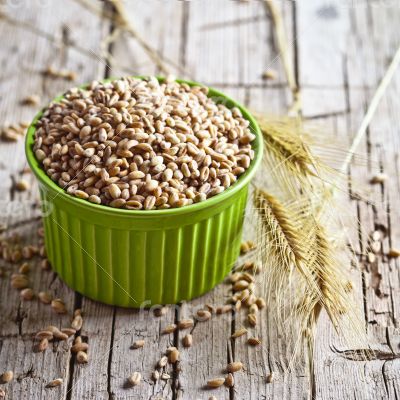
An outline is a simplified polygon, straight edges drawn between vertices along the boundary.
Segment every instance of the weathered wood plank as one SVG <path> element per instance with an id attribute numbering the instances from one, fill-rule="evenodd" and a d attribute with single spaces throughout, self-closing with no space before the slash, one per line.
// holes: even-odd
<path id="1" fill-rule="evenodd" d="M 167 348 L 174 345 L 174 335 L 162 334 L 166 326 L 175 323 L 175 307 L 171 306 L 165 315 L 158 317 L 154 316 L 152 310 L 143 309 L 133 310 L 117 309 L 113 329 L 112 352 L 110 362 L 110 398 L 125 398 L 123 397 L 146 399 L 171 399 L 173 395 L 173 382 L 174 376 L 171 364 L 159 370 L 160 374 L 167 373 L 172 377 L 167 380 L 160 379 L 155 382 L 152 378 L 152 372 L 157 369 L 157 363 L 165 353 Z M 127 383 L 127 379 L 136 371 L 142 374 L 142 383 L 138 386 L 131 389 Z M 136 350 L 131 348 L 133 342 L 140 339 L 145 339 L 144 347 Z"/>
<path id="2" fill-rule="evenodd" d="M 185 330 L 179 332 L 179 341 L 178 343 L 181 354 L 178 395 L 178 399 L 189 399 L 206 398 L 213 395 L 220 399 L 230 400 L 230 390 L 225 386 L 214 389 L 207 388 L 207 381 L 216 378 L 224 378 L 226 374 L 224 370 L 228 361 L 231 352 L 230 341 L 232 322 L 232 313 L 228 312 L 220 315 L 213 314 L 211 320 L 203 321 L 195 319 L 196 323 L 194 327 L 190 332 L 193 337 L 193 345 L 189 348 L 184 348 L 182 344 L 183 337 L 189 332 Z M 231 293 L 230 284 L 222 283 L 206 295 L 184 304 L 180 312 L 180 319 L 191 318 L 195 318 L 197 310 L 205 308 L 206 303 L 216 307 L 225 305 Z"/>
<path id="3" fill-rule="evenodd" d="M 4 46 L 0 54 L 2 67 L 0 85 L 2 100 L 0 115 L 2 123 L 30 120 L 38 107 L 21 106 L 21 101 L 26 95 L 39 94 L 43 104 L 75 83 L 66 80 L 50 78 L 43 75 L 43 71 L 50 65 L 57 69 L 76 71 L 79 82 L 83 82 L 98 76 L 99 64 L 96 59 L 86 56 L 88 60 L 74 48 L 74 43 L 84 42 L 85 46 L 96 52 L 102 36 L 103 25 L 98 21 L 91 19 L 89 14 L 72 2 L 68 2 L 62 13 L 57 13 L 58 9 L 55 3 L 36 1 L 10 3 L 2 10 L 6 16 L 2 18 L 0 28 Z M 53 399 L 65 398 L 67 390 L 70 371 L 70 344 L 65 342 L 51 344 L 45 353 L 34 353 L 33 335 L 50 324 L 60 327 L 70 326 L 70 315 L 57 316 L 49 306 L 39 303 L 37 299 L 31 302 L 20 302 L 18 292 L 10 288 L 9 276 L 0 280 L 1 306 L 0 328 L 2 339 L 0 349 L 0 370 L 13 369 L 17 378 L 7 386 L 8 399 Z M 19 228 L 11 231 L 22 231 L 24 241 L 30 243 L 37 242 L 38 221 L 26 222 L 33 217 L 31 206 L 37 201 L 37 192 L 33 177 L 26 174 L 22 175 L 31 183 L 33 188 L 31 192 L 15 193 L 12 189 L 11 176 L 17 179 L 22 176 L 20 172 L 26 165 L 22 140 L 17 143 L 1 144 L 0 149 L 1 159 L 7 169 L 2 171 L 2 189 L 1 201 L 8 203 L 7 216 L 8 222 L 11 226 L 19 221 Z M 51 272 L 41 271 L 38 258 L 31 261 L 30 280 L 35 291 L 46 290 L 65 301 L 69 312 L 73 312 L 75 295 Z M 55 389 L 45 389 L 45 385 L 51 380 L 60 377 L 64 379 L 63 386 Z M 31 26 L 42 30 L 41 34 L 32 33 Z M 17 21 L 13 23 L 7 22 L 7 17 Z"/>
<path id="4" fill-rule="evenodd" d="M 192 333 L 194 342 L 192 348 L 183 349 L 180 340 L 187 331 L 166 337 L 160 334 L 162 327 L 177 320 L 173 309 L 161 318 L 154 318 L 151 312 L 114 309 L 77 296 L 50 273 L 40 273 L 35 259 L 31 279 L 35 289 L 46 288 L 66 300 L 68 308 L 82 307 L 85 321 L 81 334 L 90 344 L 90 364 L 81 366 L 71 361 L 67 343 L 51 345 L 47 353 L 32 353 L 32 334 L 50 323 L 62 327 L 69 323 L 69 316 L 56 317 L 49 308 L 36 302 L 20 303 L 17 292 L 9 287 L 9 279 L 0 279 L 1 304 L 0 323 L 0 369 L 15 369 L 17 380 L 7 387 L 9 398 L 166 398 L 207 398 L 214 393 L 219 398 L 306 398 L 308 380 L 301 370 L 282 375 L 272 384 L 265 384 L 265 376 L 271 371 L 280 371 L 284 363 L 285 346 L 266 310 L 256 331 L 263 341 L 262 348 L 249 348 L 241 338 L 230 348 L 228 338 L 237 325 L 245 323 L 243 311 L 234 321 L 230 314 L 214 317 L 213 321 L 197 323 Z M 273 84 L 261 81 L 261 74 L 278 53 L 273 45 L 271 25 L 261 2 L 165 2 L 140 0 L 125 3 L 128 15 L 141 33 L 159 53 L 179 64 L 186 72 L 186 76 L 207 83 L 211 82 L 235 98 L 250 105 L 252 109 L 272 114 L 284 111 L 291 97 L 281 85 L 285 78 L 278 59 L 272 68 L 277 70 L 278 78 Z M 399 6 L 381 7 L 363 2 L 354 7 L 343 4 L 328 4 L 322 1 L 297 3 L 299 73 L 305 116 L 316 117 L 336 131 L 343 142 L 349 142 L 360 121 L 369 98 L 400 38 L 395 26 L 399 16 Z M 17 7 L 5 8 L 12 17 L 40 28 L 43 33 L 35 35 L 25 26 L 12 26 L 4 21 L 0 26 L 4 47 L 0 55 L 2 66 L 0 88 L 2 95 L 1 120 L 13 122 L 32 118 L 34 109 L 20 106 L 22 88 L 47 100 L 70 86 L 70 82 L 45 78 L 39 73 L 48 65 L 77 71 L 79 83 L 102 77 L 106 68 L 100 52 L 101 42 L 109 28 L 109 21 L 103 21 L 73 1 L 67 1 L 62 14 L 56 13 L 55 5 L 39 1 L 29 9 L 27 2 L 19 2 Z M 364 274 L 367 321 L 378 321 L 368 328 L 382 344 L 379 349 L 398 351 L 399 294 L 398 261 L 388 260 L 384 255 L 391 246 L 399 246 L 400 236 L 398 202 L 399 196 L 397 90 L 400 78 L 396 77 L 393 87 L 371 126 L 369 134 L 359 150 L 361 162 L 352 164 L 353 190 L 360 191 L 377 205 L 371 206 L 362 201 L 350 201 L 346 192 L 340 196 L 347 218 L 359 214 L 362 228 L 360 239 L 354 223 L 350 224 L 355 251 L 359 254 L 367 248 L 368 237 L 378 223 L 389 227 L 389 236 L 383 241 L 383 253 L 379 255 L 375 271 L 381 275 L 380 288 L 385 296 L 379 298 L 371 284 L 371 271 Z M 327 317 L 323 314 L 318 327 L 316 349 L 315 397 L 319 399 L 348 398 L 395 398 L 399 396 L 398 360 L 349 361 L 332 351 L 331 345 L 346 348 L 332 330 Z M 36 196 L 11 192 L 12 177 L 19 177 L 24 161 L 22 145 L 2 143 L 0 147 L 2 200 L 25 211 L 0 216 L 12 223 L 25 218 Z M 130 67 L 134 73 L 150 74 L 159 72 L 130 34 L 116 32 L 111 48 L 111 76 L 125 75 Z M 236 376 L 236 388 L 230 391 L 224 387 L 215 391 L 205 391 L 203 385 L 210 378 L 224 375 L 223 368 L 230 357 L 244 362 L 247 370 Z M 166 383 L 151 381 L 150 374 L 160 356 L 173 343 L 181 349 L 181 360 Z M 203 303 L 223 304 L 229 295 L 229 286 L 222 284 L 211 293 L 184 305 L 180 317 L 191 316 Z M 379 163 L 391 179 L 382 186 L 370 187 L 366 185 Z M 125 388 L 126 378 L 136 369 L 143 374 L 142 386 L 132 389 Z M 62 375 L 67 382 L 71 372 L 70 382 L 59 389 L 44 389 L 45 382 Z M 36 236 L 37 222 L 33 221 L 22 230 L 29 241 Z M 281 347 L 283 360 L 270 360 L 268 350 L 272 345 Z M 143 337 L 146 341 L 145 349 L 137 350 L 128 349 L 134 340 Z M 283 7 L 289 31 L 293 28 L 290 7 Z M 360 273 L 355 272 L 356 291 L 362 292 L 363 284 Z M 77 43 L 89 50 L 86 55 L 76 48 Z M 178 69 L 172 67 L 171 72 L 182 76 Z M 7 264 L 8 276 L 12 268 Z"/>
<path id="5" fill-rule="evenodd" d="M 306 74 L 318 70 L 317 75 L 301 75 L 305 85 L 319 85 L 319 76 L 344 87 L 335 89 L 336 95 L 331 101 L 335 104 L 339 104 L 336 98 L 345 99 L 346 108 L 351 112 L 340 126 L 347 131 L 347 141 L 349 142 L 360 123 L 368 102 L 373 92 L 354 88 L 353 86 L 375 87 L 381 74 L 385 70 L 387 63 L 377 53 L 381 47 L 387 48 L 386 37 L 390 28 L 386 22 L 385 36 L 376 37 L 378 30 L 373 29 L 375 36 L 373 41 L 363 39 L 369 36 L 375 17 L 382 24 L 386 13 L 398 15 L 399 7 L 389 7 L 373 8 L 373 13 L 365 3 L 357 7 L 340 8 L 336 5 L 324 9 L 332 15 L 332 19 L 343 19 L 348 26 L 344 29 L 335 30 L 333 25 L 339 22 L 326 22 L 317 32 L 312 26 L 308 34 L 315 36 L 314 42 L 308 40 L 302 49 L 300 41 L 300 53 L 303 60 L 300 67 Z M 320 322 L 320 338 L 317 342 L 316 363 L 316 398 L 354 397 L 359 398 L 388 398 L 389 394 L 384 371 L 387 363 L 379 358 L 368 362 L 353 362 L 340 359 L 328 350 L 329 343 L 334 344 L 338 340 L 326 323 Z M 351 238 L 359 252 L 364 252 L 367 248 L 370 235 L 382 219 L 386 212 L 380 188 L 367 188 L 368 180 L 376 170 L 375 160 L 380 156 L 371 145 L 374 138 L 381 138 L 382 131 L 373 132 L 372 127 L 378 121 L 390 121 L 390 116 L 383 104 L 376 115 L 370 130 L 357 152 L 367 161 L 364 165 L 352 164 L 351 175 L 353 179 L 353 190 L 374 203 L 373 207 L 362 201 L 357 201 L 357 212 L 361 221 L 359 234 L 352 225 Z M 366 319 L 369 323 L 369 330 L 375 337 L 370 343 L 382 343 L 380 350 L 390 352 L 386 341 L 385 325 L 390 324 L 391 306 L 390 296 L 379 298 L 371 285 L 371 267 L 381 276 L 381 286 L 384 291 L 388 267 L 383 259 L 378 254 L 378 260 L 367 267 L 363 280 L 366 312 Z M 323 10 L 323 2 L 309 2 L 298 6 L 300 21 L 310 20 Z M 304 50 L 320 54 L 330 60 L 332 48 L 336 49 L 339 43 L 344 61 L 342 65 L 333 58 L 330 65 L 311 57 L 305 58 Z M 303 93 L 303 98 L 311 95 L 312 100 L 305 100 L 306 114 L 315 109 L 312 104 L 319 102 L 324 92 L 316 88 L 313 93 L 306 89 Z M 385 53 L 385 58 L 392 57 L 393 47 Z M 386 285 L 397 287 L 397 278 Z M 362 289 L 361 280 L 355 280 L 358 290 Z M 343 380 L 351 383 L 347 385 L 338 383 Z M 394 139 L 387 137 L 385 143 L 389 143 Z M 327 364 L 335 367 L 338 371 L 333 371 Z M 393 383 L 391 393 L 395 396 Z"/>

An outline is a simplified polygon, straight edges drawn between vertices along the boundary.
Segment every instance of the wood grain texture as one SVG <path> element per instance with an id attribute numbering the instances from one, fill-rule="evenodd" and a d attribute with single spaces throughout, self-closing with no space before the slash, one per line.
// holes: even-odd
<path id="1" fill-rule="evenodd" d="M 0 27 L 3 44 L 0 54 L 2 67 L 0 85 L 2 102 L 0 112 L 1 124 L 18 122 L 32 119 L 37 107 L 22 106 L 21 101 L 26 95 L 39 94 L 42 105 L 49 101 L 57 94 L 65 90 L 75 83 L 47 77 L 42 72 L 50 65 L 57 69 L 76 71 L 79 83 L 98 77 L 102 72 L 103 68 L 97 60 L 76 51 L 73 43 L 79 43 L 84 35 L 86 48 L 98 52 L 98 46 L 103 34 L 103 23 L 90 19 L 90 14 L 82 12 L 81 8 L 72 2 L 61 14 L 54 3 L 37 1 L 27 2 L 6 3 L 2 11 L 4 15 L 0 22 Z M 18 291 L 11 288 L 8 277 L 0 280 L 1 306 L 0 329 L 1 333 L 0 346 L 0 370 L 13 369 L 17 378 L 6 387 L 7 399 L 57 399 L 66 397 L 70 370 L 70 341 L 51 344 L 45 353 L 34 353 L 34 336 L 37 331 L 51 324 L 60 327 L 67 327 L 70 323 L 70 315 L 57 316 L 48 305 L 41 304 L 36 300 L 29 302 L 20 302 Z M 5 167 L 1 171 L 2 192 L 1 201 L 4 206 L 2 216 L 11 227 L 17 226 L 8 233 L 21 233 L 23 242 L 38 243 L 37 230 L 40 225 L 35 216 L 40 214 L 32 208 L 37 201 L 36 186 L 32 176 L 20 172 L 26 165 L 22 140 L 17 143 L 6 144 L 2 142 L 0 148 L 1 160 Z M 74 308 L 75 294 L 62 283 L 54 273 L 41 271 L 38 257 L 30 261 L 31 269 L 29 276 L 35 291 L 45 290 L 64 300 L 70 313 Z M 33 192 L 16 192 L 13 188 L 13 182 L 22 176 L 33 185 Z M 65 381 L 61 387 L 47 390 L 44 386 L 50 381 L 60 377 Z M 8 276 L 19 267 L 8 264 L 7 269 Z M 37 27 L 43 34 L 33 34 L 30 27 Z"/>
<path id="2" fill-rule="evenodd" d="M 350 361 L 343 354 L 349 347 L 335 334 L 325 314 L 319 320 L 315 352 L 315 375 L 308 378 L 306 366 L 301 365 L 290 373 L 284 370 L 288 356 L 286 347 L 267 309 L 263 310 L 260 325 L 250 332 L 261 337 L 262 345 L 254 348 L 247 345 L 244 337 L 233 342 L 229 338 L 236 328 L 246 324 L 246 310 L 213 317 L 212 321 L 197 322 L 192 330 L 193 346 L 183 349 L 182 338 L 188 331 L 167 335 L 160 333 L 166 325 L 194 315 L 206 303 L 224 305 L 231 294 L 231 285 L 224 283 L 205 296 L 169 309 L 166 315 L 156 318 L 150 310 L 127 310 L 103 305 L 82 297 L 66 287 L 52 272 L 42 272 L 38 266 L 40 259 L 33 259 L 30 279 L 35 290 L 45 289 L 66 301 L 69 315 L 56 316 L 49 307 L 35 302 L 20 302 L 18 293 L 10 287 L 9 276 L 17 267 L 1 262 L 7 276 L 0 279 L 0 371 L 13 369 L 17 379 L 5 386 L 8 399 L 207 399 L 213 394 L 219 399 L 327 399 L 397 399 L 400 395 L 399 327 L 400 299 L 399 261 L 385 256 L 391 247 L 400 247 L 399 208 L 400 182 L 399 171 L 399 100 L 400 74 L 397 73 L 349 170 L 351 185 L 344 185 L 337 197 L 354 251 L 353 261 L 347 258 L 346 268 L 357 260 L 360 268 L 350 268 L 361 314 L 371 338 L 370 344 L 378 351 L 372 361 Z M 215 86 L 256 111 L 272 115 L 284 113 L 291 101 L 270 18 L 263 2 L 226 0 L 194 2 L 137 0 L 124 2 L 127 15 L 135 27 L 165 62 L 171 73 Z M 394 2 L 364 2 L 311 0 L 303 2 L 279 2 L 302 97 L 303 115 L 336 136 L 341 145 L 327 153 L 331 161 L 338 164 L 359 125 L 366 107 L 400 40 L 398 25 L 400 7 Z M 41 72 L 48 66 L 77 72 L 79 83 L 110 76 L 160 73 L 157 68 L 135 38 L 112 21 L 113 10 L 110 2 L 66 0 L 61 13 L 53 1 L 7 2 L 1 6 L 0 33 L 3 45 L 0 51 L 0 124 L 31 119 L 36 109 L 20 105 L 23 94 L 40 94 L 43 104 L 74 83 L 44 76 Z M 24 241 L 37 241 L 37 193 L 34 178 L 20 172 L 26 164 L 21 143 L 0 143 L 1 221 L 13 227 L 9 232 L 20 232 Z M 33 353 L 35 331 L 51 324 L 61 327 L 69 325 L 71 311 L 82 308 L 85 321 L 79 335 L 89 343 L 89 365 L 78 365 L 70 353 L 70 342 L 55 343 L 44 353 Z M 208 379 L 225 375 L 224 367 L 230 359 L 243 362 L 246 370 L 235 374 L 235 386 L 231 389 L 224 387 L 211 391 L 203 388 Z M 181 357 L 178 365 L 165 367 L 171 379 L 155 382 L 150 377 L 159 359 L 172 344 L 180 349 Z M 375 263 L 368 263 L 365 256 L 371 232 L 383 226 L 388 230 Z M 34 190 L 20 193 L 13 190 L 13 182 L 22 176 L 29 180 Z M 379 171 L 385 172 L 391 178 L 382 185 L 370 186 L 368 180 Z M 127 388 L 126 379 L 135 371 L 142 372 L 142 384 L 134 388 Z M 45 389 L 46 382 L 58 377 L 65 379 L 61 388 Z M 267 68 L 276 71 L 276 80 L 262 80 L 262 74 Z M 246 221 L 244 237 L 251 238 L 254 233 L 251 218 Z M 142 338 L 147 342 L 143 349 L 131 350 L 133 341 Z M 273 370 L 277 379 L 268 384 L 264 378 Z M 278 349 L 279 357 L 271 357 L 271 348 Z M 263 183 L 264 177 L 258 176 L 257 182 Z"/>

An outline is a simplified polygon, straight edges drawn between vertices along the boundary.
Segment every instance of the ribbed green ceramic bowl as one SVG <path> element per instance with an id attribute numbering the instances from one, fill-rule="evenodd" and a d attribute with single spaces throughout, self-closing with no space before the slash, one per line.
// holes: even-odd
<path id="1" fill-rule="evenodd" d="M 239 107 L 257 137 L 253 143 L 255 157 L 247 171 L 232 186 L 222 193 L 203 202 L 175 209 L 144 211 L 116 209 L 82 200 L 68 194 L 47 176 L 34 156 L 33 147 L 36 122 L 41 117 L 42 112 L 37 115 L 28 130 L 26 141 L 26 154 L 30 167 L 38 180 L 42 204 L 45 233 L 45 243 L 48 256 L 53 268 L 70 287 L 88 297 L 109 304 L 127 307 L 149 307 L 156 304 L 171 304 L 196 297 L 210 290 L 226 277 L 239 254 L 243 221 L 249 183 L 262 157 L 262 143 L 260 130 L 254 119 L 245 108 L 218 91 L 210 89 L 209 96 L 224 102 L 227 107 Z M 199 85 L 193 82 L 184 81 L 191 85 Z"/>

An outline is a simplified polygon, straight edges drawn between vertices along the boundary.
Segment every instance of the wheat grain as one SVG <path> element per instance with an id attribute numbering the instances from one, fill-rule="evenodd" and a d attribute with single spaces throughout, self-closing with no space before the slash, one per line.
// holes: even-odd
<path id="1" fill-rule="evenodd" d="M 85 90 L 75 88 L 67 92 L 62 102 L 51 104 L 37 124 L 34 148 L 36 157 L 51 178 L 70 194 L 93 203 L 108 205 L 112 207 L 147 210 L 186 206 L 219 194 L 234 183 L 241 174 L 249 167 L 254 154 L 251 144 L 255 137 L 250 131 L 248 122 L 236 108 L 231 110 L 207 97 L 207 88 L 169 81 L 160 83 L 152 77 L 145 80 L 126 78 L 106 83 L 94 83 Z"/>
<path id="2" fill-rule="evenodd" d="M 180 354 L 178 350 L 176 348 L 169 353 L 168 358 L 169 363 L 174 364 L 179 360 Z"/>
<path id="3" fill-rule="evenodd" d="M 400 250 L 395 248 L 391 248 L 388 253 L 388 256 L 391 258 L 396 258 L 400 257 Z"/>
<path id="4" fill-rule="evenodd" d="M 140 373 L 138 372 L 134 372 L 128 379 L 129 384 L 132 386 L 136 386 L 140 384 L 141 378 L 142 377 Z"/>
<path id="5" fill-rule="evenodd" d="M 63 384 L 63 380 L 62 378 L 59 378 L 55 379 L 49 382 L 46 386 L 46 388 L 52 388 L 60 386 Z"/>
<path id="6" fill-rule="evenodd" d="M 248 342 L 249 345 L 256 346 L 260 344 L 261 342 L 262 341 L 258 338 L 252 337 L 250 337 L 247 342 Z"/>
<path id="7" fill-rule="evenodd" d="M 40 301 L 44 304 L 50 304 L 52 300 L 52 295 L 50 293 L 41 291 L 43 292 L 39 292 L 38 297 Z"/>
<path id="8" fill-rule="evenodd" d="M 167 326 L 163 329 L 162 334 L 169 334 L 175 332 L 176 328 L 177 330 L 177 325 L 175 324 L 171 324 Z"/>
<path id="9" fill-rule="evenodd" d="M 228 387 L 231 388 L 234 386 L 234 379 L 233 374 L 230 373 L 226 376 L 224 384 Z"/>
<path id="10" fill-rule="evenodd" d="M 143 347 L 145 343 L 145 341 L 143 340 L 138 340 L 134 342 L 132 346 L 133 349 L 138 349 Z"/>
<path id="11" fill-rule="evenodd" d="M 158 362 L 158 367 L 162 368 L 167 365 L 168 361 L 168 357 L 167 356 L 163 356 Z M 175 349 L 176 351 L 176 348 Z"/>
<path id="12" fill-rule="evenodd" d="M 255 327 L 257 324 L 257 318 L 256 314 L 248 314 L 248 322 L 250 326 Z"/>
<path id="13" fill-rule="evenodd" d="M 197 320 L 201 322 L 202 322 L 206 321 L 210 319 L 212 315 L 210 311 L 201 309 L 202 310 L 198 310 L 196 314 L 197 314 Z"/>
<path id="14" fill-rule="evenodd" d="M 237 361 L 236 361 L 228 364 L 226 370 L 231 373 L 237 372 L 243 369 L 243 364 L 241 362 Z"/>
<path id="15" fill-rule="evenodd" d="M 23 274 L 14 274 L 11 279 L 11 286 L 16 289 L 23 289 L 27 288 L 29 284 L 29 280 L 27 276 Z"/>
<path id="16" fill-rule="evenodd" d="M 0 380 L 3 383 L 8 383 L 12 381 L 14 376 L 14 375 L 13 371 L 10 370 L 5 372 L 1 375 Z"/>
<path id="17" fill-rule="evenodd" d="M 15 185 L 16 190 L 20 191 L 24 191 L 29 190 L 30 186 L 29 182 L 23 179 L 17 181 Z"/>
<path id="18" fill-rule="evenodd" d="M 79 331 L 82 327 L 83 323 L 83 319 L 81 315 L 80 314 L 76 314 L 78 315 L 75 315 L 71 323 L 71 327 L 77 331 Z"/>
<path id="19" fill-rule="evenodd" d="M 221 386 L 225 383 L 225 378 L 216 378 L 207 381 L 207 386 L 211 388 L 217 388 Z"/>
<path id="20" fill-rule="evenodd" d="M 182 340 L 183 346 L 187 348 L 192 346 L 193 340 L 192 336 L 191 334 L 187 334 L 187 336 L 186 334 Z"/>
<path id="21" fill-rule="evenodd" d="M 245 328 L 241 328 L 237 330 L 232 334 L 231 338 L 235 338 L 234 339 L 244 335 L 247 333 L 247 329 Z"/>
<path id="22" fill-rule="evenodd" d="M 88 362 L 88 354 L 83 351 L 79 351 L 76 356 L 76 359 L 79 364 L 83 364 Z"/>
<path id="23" fill-rule="evenodd" d="M 64 302 L 60 299 L 55 299 L 51 301 L 51 306 L 54 311 L 58 314 L 63 314 L 67 313 L 67 310 Z"/>
<path id="24" fill-rule="evenodd" d="M 266 383 L 272 383 L 274 380 L 275 379 L 274 372 L 272 372 L 266 376 Z"/>
<path id="25" fill-rule="evenodd" d="M 374 176 L 370 179 L 370 183 L 373 184 L 383 184 L 384 182 L 388 180 L 388 176 L 386 174 L 382 173 L 381 173 Z"/>
<path id="26" fill-rule="evenodd" d="M 186 319 L 179 321 L 178 326 L 178 327 L 181 331 L 182 330 L 186 329 L 191 328 L 194 326 L 194 323 L 193 319 Z"/>
<path id="27" fill-rule="evenodd" d="M 90 348 L 89 347 L 88 343 L 82 342 L 78 343 L 76 343 L 71 347 L 71 351 L 74 353 L 77 353 L 81 351 L 85 352 L 86 351 Z"/>
<path id="28" fill-rule="evenodd" d="M 25 274 L 26 275 L 30 270 L 30 265 L 28 263 L 24 262 L 19 268 L 18 272 L 21 274 Z"/>
<path id="29" fill-rule="evenodd" d="M 26 288 L 22 290 L 21 289 L 20 295 L 23 300 L 27 300 L 28 301 L 33 300 L 33 299 L 35 296 L 35 292 L 30 288 Z"/>

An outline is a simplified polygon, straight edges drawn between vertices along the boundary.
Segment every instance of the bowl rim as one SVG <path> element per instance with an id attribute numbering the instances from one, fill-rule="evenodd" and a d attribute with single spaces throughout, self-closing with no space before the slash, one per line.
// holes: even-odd
<path id="1" fill-rule="evenodd" d="M 242 113 L 243 117 L 250 122 L 250 128 L 252 132 L 256 137 L 253 142 L 255 145 L 254 149 L 255 155 L 248 168 L 242 175 L 240 175 L 237 181 L 227 189 L 220 193 L 199 203 L 195 203 L 178 208 L 147 210 L 131 210 L 120 208 L 115 208 L 105 205 L 92 203 L 86 200 L 68 194 L 65 189 L 61 187 L 48 176 L 37 159 L 33 151 L 34 137 L 36 130 L 36 123 L 42 116 L 48 106 L 41 109 L 35 116 L 27 130 L 25 142 L 25 151 L 27 160 L 29 165 L 39 182 L 48 188 L 57 193 L 50 201 L 52 201 L 59 197 L 66 201 L 89 210 L 109 214 L 129 217 L 130 216 L 154 216 L 158 217 L 195 212 L 216 205 L 229 198 L 239 191 L 248 184 L 254 175 L 258 166 L 261 162 L 263 154 L 263 145 L 262 134 L 258 124 L 250 112 L 241 104 L 225 94 L 209 86 L 207 97 L 216 97 L 225 101 L 228 108 L 237 107 Z M 182 79 L 174 79 L 179 83 L 185 83 L 191 86 L 206 86 L 194 81 Z M 61 101 L 64 97 L 64 93 L 54 98 L 49 104 Z M 120 78 L 112 78 L 102 79 L 100 82 L 106 83 Z M 130 78 L 143 79 L 149 78 L 151 76 L 129 76 Z M 84 84 L 77 87 L 86 88 L 91 84 Z M 157 76 L 157 79 L 161 82 L 166 78 Z"/>

